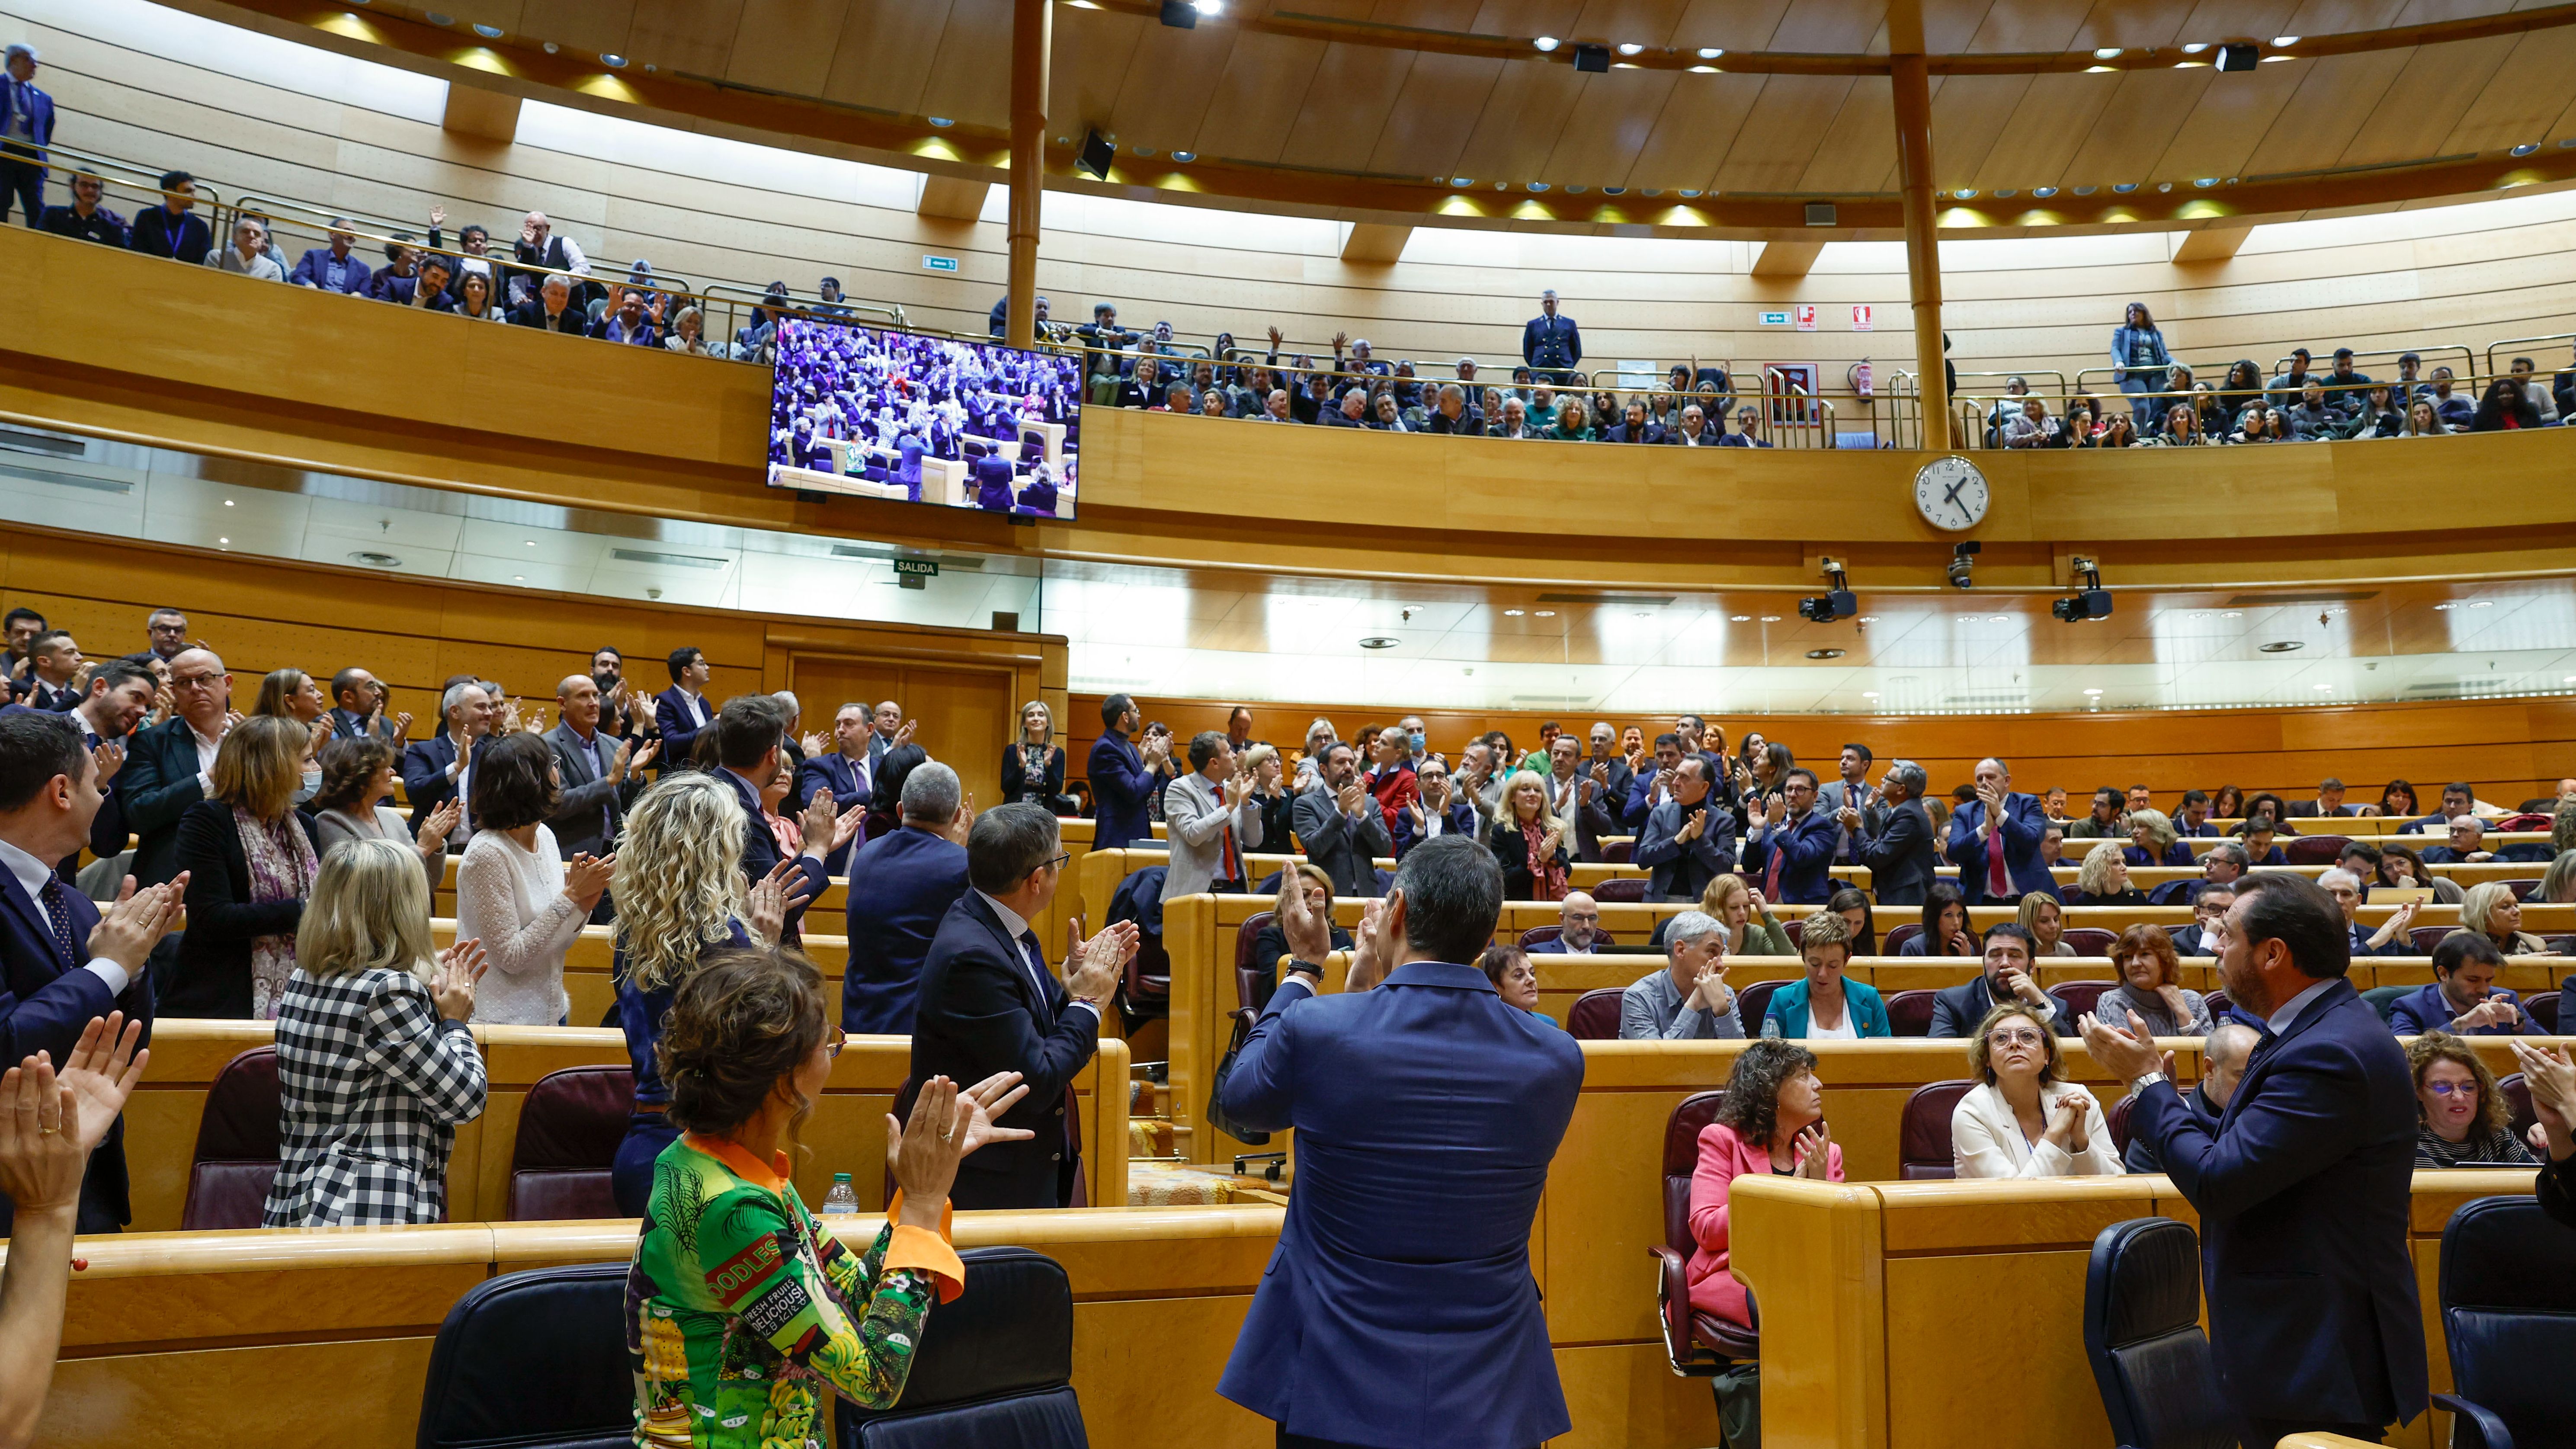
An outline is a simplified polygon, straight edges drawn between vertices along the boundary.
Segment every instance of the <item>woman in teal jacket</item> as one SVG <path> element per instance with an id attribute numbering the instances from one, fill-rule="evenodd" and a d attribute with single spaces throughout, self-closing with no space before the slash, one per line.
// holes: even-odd
<path id="1" fill-rule="evenodd" d="M 1800 927 L 1800 947 L 1807 974 L 1774 990 L 1766 1008 L 1760 1034 L 1765 1037 L 1794 1040 L 1852 1040 L 1893 1035 L 1885 1004 L 1873 987 L 1844 979 L 1851 952 L 1852 934 L 1848 921 L 1838 913 L 1824 910 L 1808 917 Z"/>

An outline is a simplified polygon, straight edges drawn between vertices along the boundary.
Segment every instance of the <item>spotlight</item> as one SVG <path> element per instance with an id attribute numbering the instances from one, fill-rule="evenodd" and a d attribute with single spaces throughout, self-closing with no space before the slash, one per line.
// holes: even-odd
<path id="1" fill-rule="evenodd" d="M 2098 565 L 2094 559 L 2078 556 L 2071 560 L 2074 571 L 2081 576 L 2085 585 L 2083 590 L 2069 597 L 2054 601 L 2051 606 L 2052 616 L 2062 622 L 2074 623 L 2105 619 L 2113 612 L 2112 595 L 2101 587 Z"/>
<path id="2" fill-rule="evenodd" d="M 2241 71 L 2252 71 L 2259 62 L 2258 47 L 2250 43 L 2226 43 L 2218 47 L 2216 69 L 2222 72 Z"/>
<path id="3" fill-rule="evenodd" d="M 1856 597 L 1849 588 L 1844 568 L 1839 561 L 1827 557 L 1822 560 L 1822 571 L 1832 587 L 1825 594 L 1800 600 L 1798 607 L 1799 616 L 1813 622 L 1830 622 L 1854 616 L 1858 611 Z"/>
<path id="4" fill-rule="evenodd" d="M 1099 179 L 1105 180 L 1115 158 L 1115 146 L 1095 129 L 1086 133 L 1077 161 L 1078 169 Z"/>
<path id="5" fill-rule="evenodd" d="M 1199 15 L 1198 9 L 1188 0 L 1160 0 L 1160 23 L 1168 27 L 1190 29 L 1195 28 Z"/>
<path id="6" fill-rule="evenodd" d="M 1971 573 L 1976 555 L 1981 552 L 1981 542 L 1968 541 L 1957 544 L 1954 549 L 1954 555 L 1947 568 L 1948 581 L 1953 586 L 1960 589 L 1971 588 Z"/>
<path id="7" fill-rule="evenodd" d="M 1577 72 L 1606 73 L 1610 67 L 1610 51 L 1608 45 L 1595 43 L 1577 43 L 1574 48 L 1574 65 Z"/>

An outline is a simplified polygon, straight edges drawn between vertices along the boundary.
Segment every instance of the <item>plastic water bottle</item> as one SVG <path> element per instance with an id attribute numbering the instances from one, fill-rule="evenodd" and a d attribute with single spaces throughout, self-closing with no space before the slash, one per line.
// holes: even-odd
<path id="1" fill-rule="evenodd" d="M 836 1173 L 821 1209 L 823 1216 L 856 1215 L 860 1209 L 850 1173 Z"/>

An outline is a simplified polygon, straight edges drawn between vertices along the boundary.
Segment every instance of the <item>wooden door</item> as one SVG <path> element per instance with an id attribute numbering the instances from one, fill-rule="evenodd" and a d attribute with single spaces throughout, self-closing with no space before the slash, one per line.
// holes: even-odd
<path id="1" fill-rule="evenodd" d="M 1014 671 L 1008 663 L 981 665 L 962 660 L 955 665 L 849 655 L 799 652 L 790 656 L 789 685 L 804 709 L 804 729 L 828 735 L 835 712 L 843 703 L 858 702 L 870 707 L 889 698 L 900 704 L 907 718 L 918 722 L 915 739 L 931 757 L 956 769 L 963 787 L 979 810 L 1000 801 L 999 764 L 1002 752 L 1010 739 L 1020 701 L 1012 697 Z"/>

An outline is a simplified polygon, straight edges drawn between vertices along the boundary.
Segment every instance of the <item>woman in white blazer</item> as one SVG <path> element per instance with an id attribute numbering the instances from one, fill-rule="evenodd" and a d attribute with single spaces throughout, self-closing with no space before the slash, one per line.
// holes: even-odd
<path id="1" fill-rule="evenodd" d="M 2032 1178 L 2121 1174 L 2124 1170 L 2102 1110 L 2087 1088 L 2060 1079 L 2060 1047 L 2050 1018 L 2028 1004 L 2015 999 L 1991 1010 L 1968 1043 L 1968 1056 L 1978 1084 L 1962 1097 L 1953 1112 L 1954 1169 L 1957 1178 Z"/>

